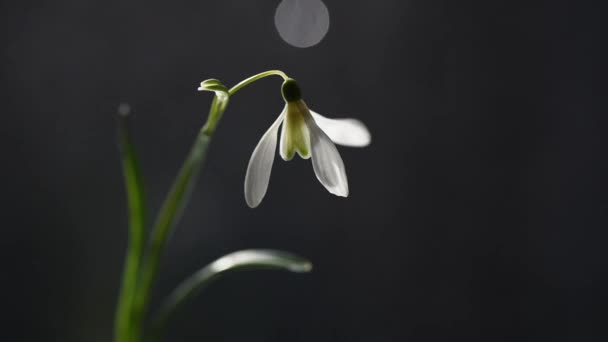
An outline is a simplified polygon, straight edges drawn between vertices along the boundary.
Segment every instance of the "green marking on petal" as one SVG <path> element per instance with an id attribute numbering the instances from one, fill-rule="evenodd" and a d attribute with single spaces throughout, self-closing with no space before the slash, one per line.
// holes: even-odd
<path id="1" fill-rule="evenodd" d="M 303 107 L 298 105 L 300 102 L 291 102 L 287 104 L 287 108 L 281 136 L 281 155 L 283 159 L 287 161 L 293 158 L 296 152 L 303 158 L 306 159 L 310 158 L 311 154 L 310 134 L 305 119 L 305 115 L 309 115 L 308 112 L 302 112 Z"/>

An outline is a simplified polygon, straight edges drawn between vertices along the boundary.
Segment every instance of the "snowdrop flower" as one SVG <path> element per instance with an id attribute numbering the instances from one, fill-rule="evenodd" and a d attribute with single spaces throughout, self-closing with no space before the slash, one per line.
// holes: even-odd
<path id="1" fill-rule="evenodd" d="M 280 144 L 280 155 L 286 161 L 291 160 L 296 153 L 303 159 L 311 158 L 315 174 L 322 185 L 332 194 L 343 197 L 347 197 L 349 193 L 347 177 L 342 159 L 334 143 L 345 146 L 360 147 L 367 146 L 371 141 L 371 135 L 363 123 L 354 119 L 330 119 L 310 110 L 302 99 L 300 90 L 295 80 L 289 78 L 282 84 L 282 94 L 286 104 L 280 115 L 263 136 L 254 150 L 249 162 L 246 174 L 244 187 L 246 203 L 253 209 L 260 204 L 267 191 L 277 143 L 278 129 L 282 125 Z"/>

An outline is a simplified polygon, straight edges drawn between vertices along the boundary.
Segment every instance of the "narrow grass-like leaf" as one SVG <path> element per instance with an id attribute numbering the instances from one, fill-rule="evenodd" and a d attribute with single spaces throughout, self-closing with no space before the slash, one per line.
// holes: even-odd
<path id="1" fill-rule="evenodd" d="M 129 106 L 125 104 L 120 104 L 118 116 L 118 137 L 121 156 L 128 208 L 129 226 L 129 239 L 123 274 L 122 283 L 117 308 L 115 326 L 115 342 L 130 342 L 133 329 L 131 311 L 137 286 L 138 271 L 141 261 L 144 239 L 144 234 L 146 214 L 146 207 L 143 182 L 136 152 L 130 136 L 128 124 Z"/>
<path id="2" fill-rule="evenodd" d="M 170 318 L 184 302 L 195 295 L 202 289 L 221 276 L 226 273 L 238 270 L 265 269 L 269 269 L 282 270 L 299 273 L 308 272 L 312 269 L 312 265 L 308 260 L 293 254 L 286 252 L 274 250 L 252 249 L 234 252 L 220 258 L 198 271 L 181 283 L 170 295 L 165 301 L 156 318 L 153 330 L 155 338 L 159 338 L 168 322 Z"/>

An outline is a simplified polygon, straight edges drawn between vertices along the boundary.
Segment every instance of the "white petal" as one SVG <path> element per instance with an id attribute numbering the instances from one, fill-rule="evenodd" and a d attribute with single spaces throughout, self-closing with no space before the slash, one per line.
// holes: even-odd
<path id="1" fill-rule="evenodd" d="M 338 196 L 347 197 L 349 192 L 348 187 L 348 183 L 344 165 L 340 155 L 334 144 L 331 140 L 317 125 L 311 118 L 308 122 L 311 137 L 312 153 L 312 162 L 314 171 L 318 179 L 325 188 L 331 193 Z"/>
<path id="2" fill-rule="evenodd" d="M 277 137 L 278 129 L 283 121 L 284 117 L 284 111 L 265 133 L 254 150 L 249 162 L 246 174 L 244 186 L 245 199 L 249 207 L 254 208 L 260 204 L 265 195 L 267 190 L 277 144 Z"/>
<path id="3" fill-rule="evenodd" d="M 359 120 L 349 118 L 343 119 L 331 119 L 323 116 L 315 112 L 310 111 L 316 123 L 330 138 L 334 143 L 345 146 L 358 147 L 363 147 L 369 145 L 371 142 L 371 134 L 365 125 Z"/>

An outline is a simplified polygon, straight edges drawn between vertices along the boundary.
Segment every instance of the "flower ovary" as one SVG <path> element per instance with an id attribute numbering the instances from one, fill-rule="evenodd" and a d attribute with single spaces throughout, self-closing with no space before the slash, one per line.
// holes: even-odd
<path id="1" fill-rule="evenodd" d="M 291 102 L 298 101 L 302 98 L 300 89 L 298 85 L 294 79 L 288 78 L 282 85 L 281 91 L 283 97 L 286 102 Z"/>

